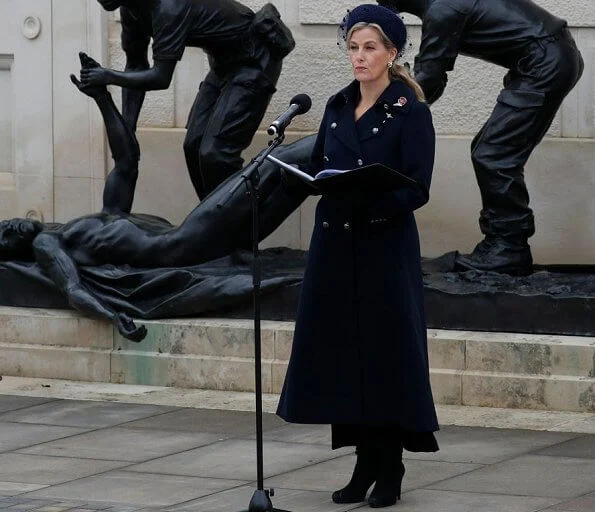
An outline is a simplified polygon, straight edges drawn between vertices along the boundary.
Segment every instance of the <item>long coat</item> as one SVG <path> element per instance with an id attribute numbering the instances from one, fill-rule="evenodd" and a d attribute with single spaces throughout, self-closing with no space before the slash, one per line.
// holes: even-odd
<path id="1" fill-rule="evenodd" d="M 392 82 L 373 107 L 356 122 L 354 115 L 359 93 L 359 83 L 355 81 L 328 101 L 313 153 L 316 168 L 348 169 L 379 162 L 413 178 L 422 185 L 419 189 L 385 191 L 374 197 L 361 197 L 357 194 L 323 195 L 317 206 L 314 227 L 298 310 L 291 357 L 277 413 L 288 422 L 374 425 L 389 425 L 416 432 L 434 432 L 438 427 L 430 386 L 419 240 L 413 211 L 427 202 L 434 159 L 435 137 L 430 111 L 426 104 L 418 101 L 412 89 L 400 81 Z"/>

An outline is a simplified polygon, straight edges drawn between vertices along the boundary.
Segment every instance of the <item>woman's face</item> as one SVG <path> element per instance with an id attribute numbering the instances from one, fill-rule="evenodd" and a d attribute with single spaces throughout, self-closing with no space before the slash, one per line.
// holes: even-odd
<path id="1" fill-rule="evenodd" d="M 380 80 L 385 80 L 388 76 L 388 68 L 387 64 L 395 59 L 397 53 L 395 49 L 387 49 L 382 40 L 379 31 L 372 27 L 364 27 L 353 32 L 349 41 L 348 50 L 354 74 L 355 79 L 361 82 L 374 82 Z"/>

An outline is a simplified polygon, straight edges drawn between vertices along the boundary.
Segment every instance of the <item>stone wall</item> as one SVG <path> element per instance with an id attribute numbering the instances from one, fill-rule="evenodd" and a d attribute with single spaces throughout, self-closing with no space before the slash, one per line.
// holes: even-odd
<path id="1" fill-rule="evenodd" d="M 527 178 L 537 219 L 537 233 L 532 242 L 537 262 L 592 262 L 595 251 L 595 228 L 589 220 L 595 217 L 595 207 L 592 198 L 595 182 L 593 159 L 595 152 L 595 13 L 592 0 L 576 0 L 572 2 L 538 0 L 537 2 L 568 21 L 585 60 L 585 72 L 580 82 L 566 99 L 549 132 L 547 142 L 538 147 L 527 168 Z M 469 157 L 469 145 L 472 137 L 489 115 L 501 85 L 504 69 L 466 57 L 459 57 L 444 96 L 432 108 L 436 129 L 439 136 L 432 200 L 418 215 L 425 255 L 436 255 L 451 249 L 470 250 L 480 237 L 477 223 L 479 196 Z M 196 203 L 189 186 L 182 153 L 183 127 L 200 81 L 208 69 L 205 57 L 199 49 L 187 49 L 185 56 L 178 66 L 172 86 L 166 91 L 149 93 L 142 113 L 140 134 L 143 156 L 135 209 L 163 215 L 179 222 Z M 352 79 L 347 59 L 336 45 L 336 22 L 348 8 L 358 3 L 347 0 L 274 0 L 275 4 L 290 27 L 297 42 L 296 50 L 286 59 L 276 94 L 263 121 L 263 126 L 285 110 L 289 101 L 296 93 L 305 92 L 312 96 L 313 106 L 309 113 L 295 119 L 290 128 L 298 136 L 317 130 L 327 97 Z M 309 240 L 313 201 L 308 201 L 267 243 L 306 248 Z M 117 14 L 109 19 L 109 59 L 112 67 L 123 68 L 124 60 L 120 47 Z M 412 47 L 405 56 L 405 60 L 413 60 L 419 43 L 420 33 L 419 19 L 407 16 Z M 266 145 L 266 137 L 260 133 L 246 155 Z M 264 5 L 265 1 L 243 0 L 254 10 Z"/>

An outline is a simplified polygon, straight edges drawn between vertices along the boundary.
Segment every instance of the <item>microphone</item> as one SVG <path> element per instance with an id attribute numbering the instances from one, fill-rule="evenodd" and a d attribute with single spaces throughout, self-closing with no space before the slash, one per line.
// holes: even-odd
<path id="1" fill-rule="evenodd" d="M 268 135 L 278 135 L 283 133 L 285 128 L 289 125 L 295 116 L 308 112 L 310 109 L 312 104 L 311 99 L 307 94 L 298 94 L 291 99 L 289 108 L 274 121 L 267 130 Z"/>

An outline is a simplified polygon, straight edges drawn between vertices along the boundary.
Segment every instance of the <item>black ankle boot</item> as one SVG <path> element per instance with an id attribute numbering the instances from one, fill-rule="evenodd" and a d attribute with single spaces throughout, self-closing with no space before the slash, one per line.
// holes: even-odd
<path id="1" fill-rule="evenodd" d="M 347 486 L 339 490 L 335 491 L 332 495 L 333 503 L 342 504 L 364 502 L 368 490 L 375 480 L 375 470 L 372 459 L 369 452 L 363 450 L 359 447 L 356 451 L 357 455 L 357 459 L 351 479 Z"/>
<path id="2" fill-rule="evenodd" d="M 367 502 L 371 508 L 380 508 L 390 506 L 395 504 L 397 500 L 401 498 L 401 487 L 402 481 L 405 471 L 401 453 L 389 453 L 379 454 L 379 471 L 377 475 L 376 483 Z"/>
<path id="3" fill-rule="evenodd" d="M 530 247 L 526 237 L 504 237 L 492 235 L 487 235 L 475 248 L 471 254 L 462 254 L 457 257 L 455 263 L 458 270 L 463 271 L 470 270 L 489 271 L 508 274 L 515 276 L 522 276 L 531 274 L 533 263 Z"/>

